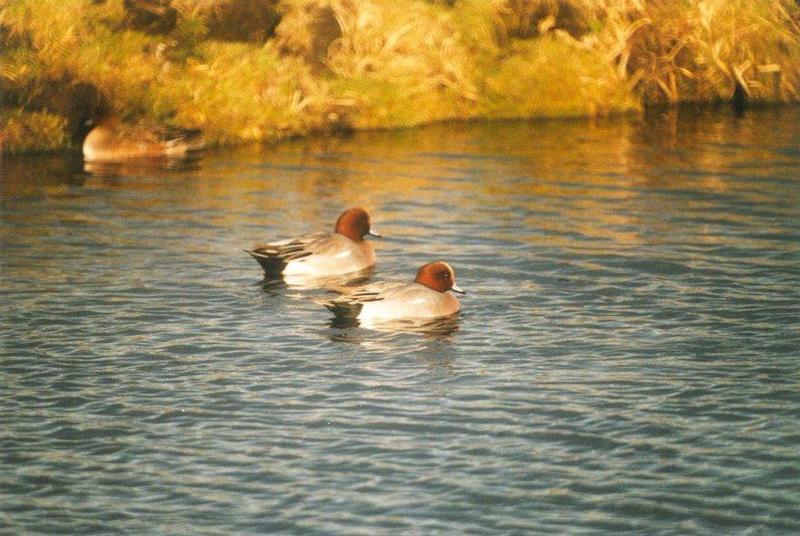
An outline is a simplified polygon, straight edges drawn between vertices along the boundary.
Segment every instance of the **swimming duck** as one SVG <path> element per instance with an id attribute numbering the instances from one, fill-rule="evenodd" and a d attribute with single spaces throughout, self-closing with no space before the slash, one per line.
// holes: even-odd
<path id="1" fill-rule="evenodd" d="M 181 158 L 194 151 L 201 150 L 204 146 L 200 130 L 174 127 L 158 127 L 152 128 L 139 125 L 124 124 L 116 116 L 108 116 L 100 119 L 84 140 L 82 148 L 85 161 L 114 161 L 138 158 L 170 157 Z"/>
<path id="2" fill-rule="evenodd" d="M 363 239 L 365 235 L 381 236 L 371 229 L 369 214 L 362 208 L 349 208 L 339 215 L 333 233 L 321 232 L 309 234 L 298 237 L 256 246 L 251 250 L 245 250 L 257 260 L 264 270 L 267 278 L 276 278 L 280 276 L 304 276 L 321 278 L 363 271 L 375 265 L 375 255 L 373 245 Z"/>
<path id="3" fill-rule="evenodd" d="M 317 301 L 331 311 L 339 319 L 356 319 L 363 322 L 388 322 L 405 319 L 429 319 L 453 315 L 460 311 L 460 304 L 456 297 L 447 291 L 463 294 L 466 292 L 456 285 L 454 269 L 447 262 L 438 261 L 423 265 L 419 270 L 414 281 L 407 284 L 402 283 L 369 285 L 329 300 Z"/>

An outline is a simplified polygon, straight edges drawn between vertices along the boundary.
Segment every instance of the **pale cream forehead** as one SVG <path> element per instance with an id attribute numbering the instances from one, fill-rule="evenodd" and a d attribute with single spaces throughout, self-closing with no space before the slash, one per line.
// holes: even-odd
<path id="1" fill-rule="evenodd" d="M 441 265 L 442 263 L 449 271 L 452 277 L 455 278 L 455 275 L 454 270 L 448 263 L 441 261 Z"/>

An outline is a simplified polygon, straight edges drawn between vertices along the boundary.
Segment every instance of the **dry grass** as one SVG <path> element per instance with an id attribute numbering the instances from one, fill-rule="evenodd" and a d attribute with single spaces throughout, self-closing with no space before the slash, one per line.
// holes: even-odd
<path id="1" fill-rule="evenodd" d="M 409 125 L 467 115 L 478 98 L 470 69 L 471 63 L 449 11 L 437 6 L 421 2 L 406 4 L 384 0 L 336 0 L 324 3 L 332 9 L 341 34 L 329 44 L 325 61 L 330 73 L 330 86 L 334 95 L 351 104 L 351 123 L 357 128 L 367 128 Z"/>
<path id="2" fill-rule="evenodd" d="M 17 111 L 8 113 L 0 112 L 0 124 L 3 124 L 3 128 L 0 132 L 0 151 L 13 153 L 37 151 L 44 151 L 60 149 L 67 143 L 68 138 L 65 118 L 42 112 L 34 112 L 30 113 Z"/>
<path id="3" fill-rule="evenodd" d="M 797 4 L 787 0 L 694 0 L 686 2 L 684 9 L 676 10 L 665 2 L 648 2 L 633 13 L 631 24 L 638 24 L 641 29 L 628 40 L 630 62 L 627 70 L 640 80 L 638 90 L 648 103 L 730 100 L 738 86 L 752 101 L 796 101 L 800 72 L 800 30 Z"/>

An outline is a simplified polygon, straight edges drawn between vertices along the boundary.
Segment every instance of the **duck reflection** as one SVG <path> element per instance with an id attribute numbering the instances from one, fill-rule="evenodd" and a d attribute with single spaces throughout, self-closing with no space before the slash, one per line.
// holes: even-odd
<path id="1" fill-rule="evenodd" d="M 334 317 L 328 325 L 333 331 L 330 336 L 332 340 L 343 342 L 360 342 L 364 335 L 355 328 L 362 328 L 380 332 L 419 334 L 431 339 L 448 340 L 460 329 L 460 315 L 458 314 L 432 319 L 419 320 L 415 319 L 389 320 L 380 321 L 376 320 L 360 320 L 353 318 Z"/>
<path id="2" fill-rule="evenodd" d="M 166 172 L 187 172 L 200 170 L 202 157 L 198 156 L 179 158 L 161 157 L 141 158 L 117 161 L 84 161 L 83 168 L 84 172 L 90 175 L 103 178 L 121 176 L 159 176 Z"/>
<path id="3" fill-rule="evenodd" d="M 361 270 L 336 276 L 328 276 L 322 277 L 299 274 L 265 277 L 258 283 L 266 293 L 272 295 L 280 294 L 288 289 L 295 290 L 326 290 L 337 293 L 342 293 L 367 282 L 374 272 L 374 265 Z"/>

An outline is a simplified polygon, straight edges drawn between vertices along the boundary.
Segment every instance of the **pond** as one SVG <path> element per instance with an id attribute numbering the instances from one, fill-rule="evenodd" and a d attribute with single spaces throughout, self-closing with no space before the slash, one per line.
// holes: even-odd
<path id="1" fill-rule="evenodd" d="M 250 534 L 609 533 L 632 530 L 645 534 L 798 533 L 800 525 L 800 110 L 786 109 L 745 112 L 666 112 L 642 119 L 433 125 L 420 129 L 295 140 L 264 148 L 218 149 L 184 165 L 86 166 L 76 156 L 3 157 L 0 185 L 0 387 L 0 527 L 12 533 Z M 332 296 L 328 290 L 264 283 L 261 267 L 242 250 L 260 242 L 331 228 L 340 212 L 349 205 L 366 207 L 383 239 L 371 239 L 379 256 L 371 281 L 411 281 L 422 263 L 442 259 L 454 266 L 463 312 L 441 329 L 376 329 L 337 325 L 315 300 Z"/>

